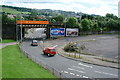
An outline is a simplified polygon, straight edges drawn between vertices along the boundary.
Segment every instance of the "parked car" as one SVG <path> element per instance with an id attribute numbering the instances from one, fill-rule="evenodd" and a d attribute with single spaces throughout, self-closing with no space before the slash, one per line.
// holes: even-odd
<path id="1" fill-rule="evenodd" d="M 32 40 L 32 41 L 31 45 L 34 46 L 38 46 L 38 41 L 36 40 Z"/>
<path id="2" fill-rule="evenodd" d="M 44 55 L 50 56 L 54 56 L 56 53 L 55 47 L 48 47 L 43 50 Z"/>

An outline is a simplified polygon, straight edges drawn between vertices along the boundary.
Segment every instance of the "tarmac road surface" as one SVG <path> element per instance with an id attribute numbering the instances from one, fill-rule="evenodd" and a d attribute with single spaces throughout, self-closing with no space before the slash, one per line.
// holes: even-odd
<path id="1" fill-rule="evenodd" d="M 68 59 L 61 56 L 57 54 L 53 57 L 47 57 L 45 54 L 44 56 L 41 48 L 39 44 L 39 46 L 34 46 L 36 47 L 31 46 L 31 41 L 25 41 L 21 44 L 21 48 L 25 51 L 30 55 L 36 58 L 36 60 L 41 60 L 45 63 L 49 65 L 60 72 L 64 75 L 68 77 L 69 78 L 118 78 L 118 69 L 106 67 L 99 66 L 85 63 L 81 62 Z"/>

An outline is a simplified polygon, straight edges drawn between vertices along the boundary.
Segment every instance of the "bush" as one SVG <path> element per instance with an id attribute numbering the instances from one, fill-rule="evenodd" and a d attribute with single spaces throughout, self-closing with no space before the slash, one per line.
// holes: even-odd
<path id="1" fill-rule="evenodd" d="M 73 42 L 70 43 L 68 43 L 64 48 L 63 47 L 64 51 L 69 52 L 77 52 L 77 48 L 78 50 L 77 46 L 75 47 Z"/>

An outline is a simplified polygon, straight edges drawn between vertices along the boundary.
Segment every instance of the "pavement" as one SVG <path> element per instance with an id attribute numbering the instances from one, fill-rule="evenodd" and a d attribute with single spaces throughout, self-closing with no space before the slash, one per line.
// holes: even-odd
<path id="1" fill-rule="evenodd" d="M 18 43 L 16 42 L 12 42 L 8 43 L 0 43 L 0 49 L 5 47 L 9 45 L 14 45 Z"/>

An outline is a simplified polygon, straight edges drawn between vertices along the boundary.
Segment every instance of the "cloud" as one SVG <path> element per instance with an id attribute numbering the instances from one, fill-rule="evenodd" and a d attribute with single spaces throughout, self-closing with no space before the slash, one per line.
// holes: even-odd
<path id="1" fill-rule="evenodd" d="M 112 13 L 116 15 L 117 15 L 118 11 L 117 12 L 118 8 L 117 10 L 118 6 L 118 1 L 120 0 L 33 0 L 35 1 L 31 0 L 2 0 L 2 3 L 0 4 L 4 5 L 8 5 L 20 7 L 34 8 L 39 9 L 48 9 L 59 10 L 70 11 L 81 12 L 91 14 L 95 14 L 104 16 L 107 13 Z"/>

